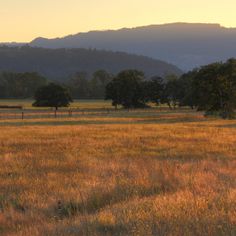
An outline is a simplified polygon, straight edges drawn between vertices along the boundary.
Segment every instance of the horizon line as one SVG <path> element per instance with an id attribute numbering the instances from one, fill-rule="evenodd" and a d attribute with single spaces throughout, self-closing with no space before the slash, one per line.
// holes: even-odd
<path id="1" fill-rule="evenodd" d="M 231 29 L 235 29 L 236 27 L 229 27 L 225 26 L 220 23 L 216 23 L 192 22 L 181 22 L 181 21 L 179 22 L 164 23 L 158 24 L 141 25 L 130 27 L 122 27 L 110 29 L 92 29 L 87 31 L 83 31 L 75 33 L 68 34 L 63 36 L 49 38 L 41 36 L 34 38 L 30 41 L 28 42 L 10 41 L 0 42 L 0 44 L 28 44 L 35 40 L 40 38 L 43 39 L 47 39 L 51 40 L 56 39 L 61 39 L 66 37 L 73 36 L 80 34 L 85 34 L 93 32 L 101 32 L 112 31 L 129 30 L 141 28 L 146 27 L 155 26 L 159 26 L 183 24 L 200 25 L 214 25 L 218 26 L 222 28 Z"/>

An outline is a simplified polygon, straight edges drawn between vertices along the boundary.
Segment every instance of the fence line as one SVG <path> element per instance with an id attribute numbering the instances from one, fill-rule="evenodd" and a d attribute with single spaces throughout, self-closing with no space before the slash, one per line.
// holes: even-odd
<path id="1" fill-rule="evenodd" d="M 149 113 L 154 112 L 170 111 L 170 110 L 165 108 L 159 107 L 152 108 L 136 109 L 114 109 L 110 108 L 86 109 L 68 109 L 50 110 L 36 109 L 8 110 L 1 110 L 0 108 L 0 120 L 7 120 L 18 119 L 22 120 L 33 119 L 42 119 L 55 118 L 53 119 L 60 118 L 75 118 L 89 116 L 93 116 L 104 115 L 128 113 L 134 114 L 140 112 L 145 112 Z M 192 112 L 192 110 L 184 108 L 181 109 L 171 110 L 171 114 L 172 113 L 176 111 L 177 112 L 181 110 L 187 112 Z"/>
<path id="2" fill-rule="evenodd" d="M 78 109 L 57 110 L 37 110 L 33 109 L 21 110 L 0 110 L 0 119 L 2 120 L 15 119 L 20 119 L 22 120 L 29 119 L 58 118 L 67 118 L 78 117 L 88 115 L 98 115 L 109 114 L 112 112 L 117 112 L 118 110 L 112 109 L 105 108 L 103 109 L 82 109 L 84 110 Z M 122 109 L 120 110 L 121 111 L 126 111 Z"/>

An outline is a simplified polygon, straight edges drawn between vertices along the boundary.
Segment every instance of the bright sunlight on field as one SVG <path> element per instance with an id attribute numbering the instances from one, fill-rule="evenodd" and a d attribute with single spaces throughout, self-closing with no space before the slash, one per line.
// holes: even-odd
<path id="1" fill-rule="evenodd" d="M 226 121 L 218 119 L 203 118 L 202 114 L 189 111 L 161 111 L 157 109 L 126 112 L 113 112 L 106 114 L 57 119 L 9 120 L 0 120 L 0 235 L 7 235 L 28 236 L 35 235 L 145 235 L 236 235 L 236 120 Z"/>

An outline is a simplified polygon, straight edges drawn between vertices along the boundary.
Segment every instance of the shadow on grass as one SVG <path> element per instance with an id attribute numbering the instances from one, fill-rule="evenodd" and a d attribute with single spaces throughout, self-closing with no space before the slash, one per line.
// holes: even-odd
<path id="1" fill-rule="evenodd" d="M 123 202 L 136 197 L 148 197 L 153 196 L 159 194 L 163 194 L 172 192 L 176 191 L 180 183 L 175 179 L 175 181 L 167 182 L 169 181 L 164 181 L 160 183 L 154 183 L 148 186 L 145 186 L 132 183 L 117 183 L 113 189 L 108 190 L 98 189 L 90 194 L 85 198 L 81 195 L 81 201 L 70 201 L 66 202 L 58 201 L 57 205 L 54 208 L 57 216 L 62 219 L 68 217 L 72 217 L 78 214 L 93 214 L 98 212 L 102 209 L 109 206 Z"/>
<path id="2" fill-rule="evenodd" d="M 98 222 L 87 222 L 83 220 L 79 225 L 74 224 L 70 225 L 63 225 L 59 226 L 55 229 L 44 232 L 47 233 L 44 235 L 67 235 L 76 236 L 80 235 L 83 236 L 96 235 L 96 236 L 100 235 L 105 236 L 114 236 L 129 235 L 126 227 L 117 223 L 114 225 L 110 225 L 102 224 Z"/>
<path id="3" fill-rule="evenodd" d="M 223 128 L 236 128 L 236 124 L 228 124 L 224 125 L 219 125 L 216 127 Z"/>
<path id="4" fill-rule="evenodd" d="M 20 121 L 14 122 L 8 121 L 4 122 L 0 122 L 0 126 L 20 127 L 21 126 L 60 126 L 87 125 L 97 125 L 124 124 L 124 125 L 129 124 L 167 124 L 186 123 L 201 122 L 205 122 L 209 121 L 207 119 L 191 118 L 187 117 L 189 118 L 184 118 L 166 119 L 162 118 L 146 119 L 142 119 L 130 121 L 120 120 L 121 121 L 116 120 L 114 121 L 104 120 L 106 121 L 100 120 L 79 120 L 73 121 L 69 120 L 65 121 L 66 120 L 60 121 L 61 120 L 45 121 L 32 121 L 32 120 L 28 122 L 26 121 Z"/>

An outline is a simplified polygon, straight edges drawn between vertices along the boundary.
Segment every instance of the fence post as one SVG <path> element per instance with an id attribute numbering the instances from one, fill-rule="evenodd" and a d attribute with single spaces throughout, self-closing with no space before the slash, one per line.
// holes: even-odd
<path id="1" fill-rule="evenodd" d="M 69 110 L 68 113 L 69 117 L 72 117 L 72 110 Z"/>
<path id="2" fill-rule="evenodd" d="M 57 110 L 55 110 L 54 115 L 55 118 L 57 118 Z"/>

